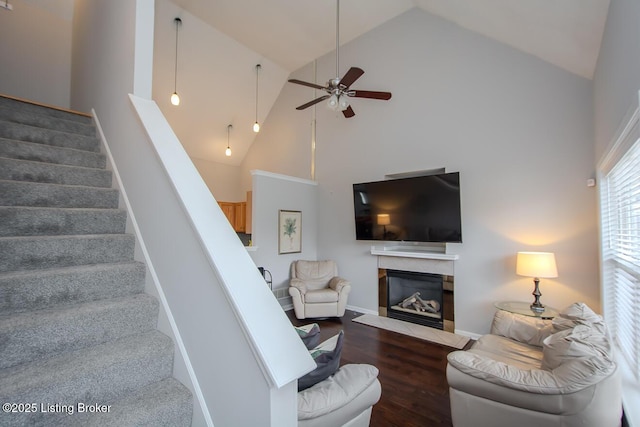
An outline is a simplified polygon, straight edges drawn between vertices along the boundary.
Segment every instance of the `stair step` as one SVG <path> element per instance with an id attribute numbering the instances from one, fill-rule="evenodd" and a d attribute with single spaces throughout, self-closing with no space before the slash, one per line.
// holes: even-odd
<path id="1" fill-rule="evenodd" d="M 78 403 L 112 405 L 128 394 L 169 377 L 172 373 L 173 357 L 173 341 L 156 330 L 147 333 L 133 335 L 92 347 L 68 353 L 51 358 L 24 364 L 0 371 L 0 402 L 38 403 L 37 413 L 0 413 L 0 426 L 40 426 L 65 425 L 72 418 L 67 413 L 61 412 L 57 413 L 40 411 L 40 404 L 57 404 L 74 405 L 74 414 L 78 413 Z"/>
<path id="2" fill-rule="evenodd" d="M 90 208 L 117 208 L 119 201 L 119 193 L 117 189 L 53 184 L 0 180 L 0 206 L 18 206 L 51 207 Z"/>
<path id="3" fill-rule="evenodd" d="M 0 120 L 55 130 L 87 136 L 96 137 L 96 127 L 92 124 L 82 123 L 76 120 L 67 120 L 46 115 L 40 114 L 42 112 L 31 112 L 18 109 L 12 109 L 4 107 L 0 104 Z"/>
<path id="4" fill-rule="evenodd" d="M 0 107 L 6 108 L 12 110 L 37 114 L 64 120 L 74 121 L 85 124 L 92 124 L 92 117 L 78 112 L 75 112 L 37 104 L 4 96 L 0 96 Z"/>
<path id="5" fill-rule="evenodd" d="M 7 315 L 0 315 L 0 370 L 47 357 L 99 344 L 133 334 L 141 333 L 153 330 L 157 322 L 158 302 L 154 297 L 143 293 L 133 296 L 95 301 L 58 308 Z"/>
<path id="6" fill-rule="evenodd" d="M 8 139 L 0 138 L 0 157 L 59 164 L 64 164 L 72 166 L 81 166 L 91 168 L 104 169 L 106 166 L 106 157 L 104 154 L 74 149 Z"/>
<path id="7" fill-rule="evenodd" d="M 107 170 L 74 166 L 52 164 L 33 161 L 4 158 L 0 157 L 0 180 L 8 180 L 34 182 L 51 183 L 66 185 L 81 185 L 95 187 L 107 188 L 111 187 L 112 179 L 112 172 Z"/>
<path id="8" fill-rule="evenodd" d="M 100 153 L 100 143 L 98 138 L 80 135 L 21 124 L 4 121 L 0 121 L 0 138 L 10 139 L 50 145 L 54 146 L 70 148 Z"/>
<path id="9" fill-rule="evenodd" d="M 0 273 L 0 313 L 8 314 L 30 310 L 46 309 L 60 305 L 66 305 L 110 298 L 118 298 L 143 292 L 146 268 L 143 263 L 135 262 L 100 264 L 28 271 Z"/>
<path id="10" fill-rule="evenodd" d="M 187 427 L 191 426 L 193 401 L 191 392 L 182 384 L 173 378 L 167 378 L 146 387 L 113 403 L 111 409 L 108 413 L 99 413 L 74 416 L 68 426 L 97 427 L 146 426 Z"/>
<path id="11" fill-rule="evenodd" d="M 23 101 L 0 95 L 0 402 L 34 403 L 34 412 L 0 413 L 0 426 L 88 426 L 191 426 L 193 399 L 190 391 L 172 377 L 174 345 L 172 340 L 155 329 L 160 305 L 156 298 L 144 293 L 146 266 L 134 260 L 135 238 L 126 232 L 127 212 L 119 209 L 119 190 L 111 188 L 112 178 L 92 117 Z M 97 414 L 83 409 L 88 405 L 105 405 L 110 412 Z"/>
<path id="12" fill-rule="evenodd" d="M 110 235 L 41 236 L 17 237 L 0 237 L 0 251 L 3 255 L 0 259 L 0 272 L 19 271 L 104 263 L 113 263 L 133 260 L 134 248 L 134 236 L 129 234 L 112 234 Z"/>
<path id="13" fill-rule="evenodd" d="M 0 206 L 0 237 L 17 236 L 58 235 L 103 234 L 120 234 L 125 232 L 127 215 L 125 210 L 112 209 L 66 208 L 22 207 Z"/>

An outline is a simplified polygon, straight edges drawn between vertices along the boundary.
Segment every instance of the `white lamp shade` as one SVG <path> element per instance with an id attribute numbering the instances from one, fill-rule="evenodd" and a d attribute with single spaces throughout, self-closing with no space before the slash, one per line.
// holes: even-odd
<path id="1" fill-rule="evenodd" d="M 378 214 L 377 217 L 377 221 L 378 225 L 389 225 L 390 223 L 390 218 L 389 214 Z"/>
<path id="2" fill-rule="evenodd" d="M 556 262 L 554 253 L 546 252 L 518 252 L 517 257 L 516 274 L 522 276 L 538 278 L 553 278 L 558 277 Z"/>
<path id="3" fill-rule="evenodd" d="M 253 130 L 256 134 L 257 133 L 260 131 L 260 126 L 258 122 L 256 121 L 253 125 Z"/>
<path id="4" fill-rule="evenodd" d="M 228 146 L 225 151 L 225 155 L 227 156 L 231 156 L 232 152 L 230 148 Z"/>

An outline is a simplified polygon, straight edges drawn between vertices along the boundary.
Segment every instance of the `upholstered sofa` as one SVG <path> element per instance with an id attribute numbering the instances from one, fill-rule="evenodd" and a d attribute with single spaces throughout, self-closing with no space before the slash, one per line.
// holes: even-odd
<path id="1" fill-rule="evenodd" d="M 575 426 L 612 427 L 620 425 L 622 412 L 620 380 L 606 328 L 602 318 L 582 303 L 576 303 L 564 310 L 551 321 L 499 311 L 495 313 L 490 334 L 482 336 L 468 351 L 456 351 L 448 354 L 447 378 L 449 385 L 452 419 L 454 427 L 481 426 L 501 427 L 556 426 L 571 427 Z"/>
<path id="2" fill-rule="evenodd" d="M 345 312 L 348 297 L 351 287 L 350 282 L 338 276 L 338 271 L 336 263 L 330 260 L 318 261 L 298 260 L 291 263 L 291 275 L 289 291 L 293 301 L 295 315 L 299 319 L 327 317 L 342 317 Z"/>

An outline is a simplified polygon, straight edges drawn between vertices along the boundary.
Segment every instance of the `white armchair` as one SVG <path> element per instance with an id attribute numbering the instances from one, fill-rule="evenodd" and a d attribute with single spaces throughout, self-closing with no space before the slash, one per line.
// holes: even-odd
<path id="1" fill-rule="evenodd" d="M 320 261 L 312 261 L 300 260 L 292 262 L 289 292 L 292 298 L 295 314 L 298 319 L 325 317 L 340 317 L 344 315 L 348 296 L 351 288 L 350 282 L 338 276 L 337 264 L 332 260 Z"/>

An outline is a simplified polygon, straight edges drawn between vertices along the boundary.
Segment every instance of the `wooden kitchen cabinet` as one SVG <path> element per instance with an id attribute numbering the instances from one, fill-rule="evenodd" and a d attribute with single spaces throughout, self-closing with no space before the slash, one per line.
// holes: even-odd
<path id="1" fill-rule="evenodd" d="M 232 225 L 235 223 L 236 209 L 235 203 L 231 202 L 218 202 L 219 205 L 225 215 L 229 221 Z"/>
<path id="2" fill-rule="evenodd" d="M 247 221 L 250 216 L 247 212 L 247 202 L 223 202 L 219 201 L 218 203 L 223 212 L 236 232 L 246 233 L 250 233 L 250 224 L 248 227 L 249 231 L 247 231 Z"/>
<path id="3" fill-rule="evenodd" d="M 235 219 L 233 223 L 235 231 L 244 233 L 246 229 L 246 202 L 239 202 L 235 204 Z"/>
<path id="4" fill-rule="evenodd" d="M 246 205 L 245 216 L 246 217 L 245 232 L 247 234 L 252 234 L 252 191 L 247 191 Z"/>

